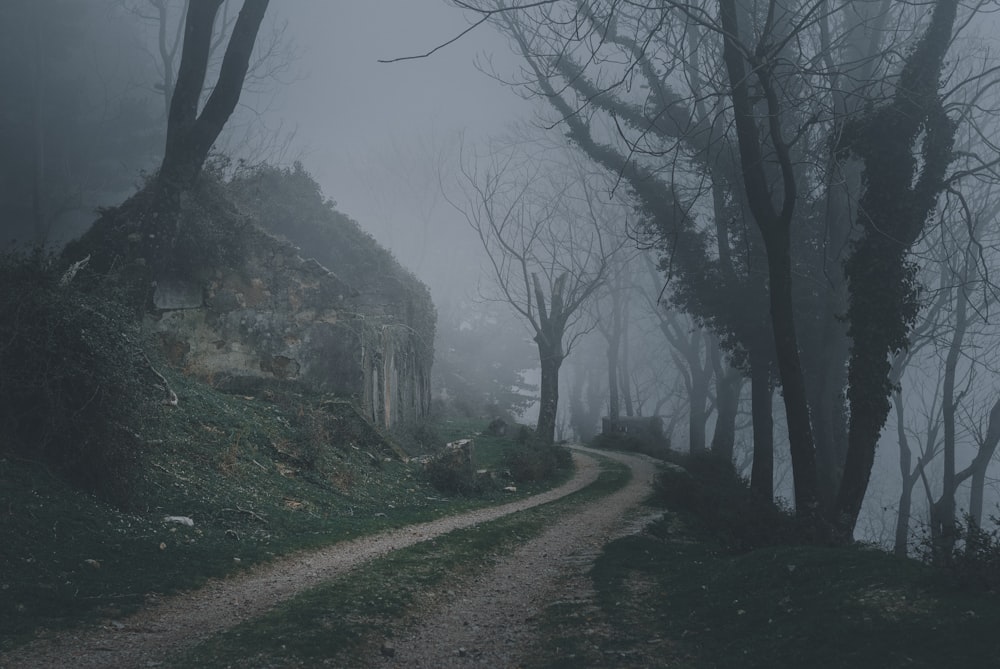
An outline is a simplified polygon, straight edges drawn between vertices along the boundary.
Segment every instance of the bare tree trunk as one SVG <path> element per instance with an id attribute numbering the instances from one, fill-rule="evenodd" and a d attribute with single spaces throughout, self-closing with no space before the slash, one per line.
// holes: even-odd
<path id="1" fill-rule="evenodd" d="M 987 470 L 1000 441 L 1000 400 L 996 400 L 990 412 L 988 428 L 975 459 L 972 464 L 972 474 L 969 511 L 970 516 L 978 526 L 982 526 L 984 488 Z"/>
<path id="2" fill-rule="evenodd" d="M 956 538 L 955 497 L 958 483 L 956 476 L 956 411 L 960 400 L 956 398 L 955 387 L 957 368 L 967 328 L 967 303 L 968 299 L 965 288 L 967 279 L 967 272 L 963 271 L 957 288 L 956 297 L 954 329 L 945 362 L 942 392 L 942 420 L 944 429 L 942 494 L 935 506 L 936 513 L 932 521 L 932 535 L 936 534 L 941 542 L 940 548 L 941 554 L 951 554 Z"/>
<path id="3" fill-rule="evenodd" d="M 812 523 L 819 520 L 815 450 L 794 318 L 790 248 L 790 225 L 797 197 L 794 171 L 788 148 L 782 137 L 779 104 L 771 80 L 773 64 L 761 63 L 753 71 L 767 104 L 768 153 L 773 151 L 781 171 L 781 203 L 779 209 L 771 199 L 772 188 L 765 172 L 765 150 L 749 88 L 750 77 L 739 41 L 742 34 L 738 21 L 735 0 L 719 0 L 720 18 L 724 33 L 723 57 L 731 87 L 730 96 L 732 103 L 745 191 L 754 220 L 761 233 L 767 253 L 770 310 L 778 368 L 786 414 L 794 483 L 796 515 Z"/>
<path id="4" fill-rule="evenodd" d="M 621 336 L 621 312 L 616 300 L 612 296 L 612 321 L 610 329 L 601 331 L 606 336 L 607 344 L 608 397 L 609 399 L 608 416 L 614 430 L 620 417 L 619 374 L 619 355 Z"/>
<path id="5" fill-rule="evenodd" d="M 573 367 L 574 372 L 570 389 L 569 405 L 571 426 L 578 440 L 583 443 L 589 442 L 595 435 L 595 428 L 594 413 L 584 404 L 584 389 L 587 384 L 588 376 L 587 368 Z"/>
<path id="6" fill-rule="evenodd" d="M 541 369 L 539 414 L 535 433 L 543 444 L 554 444 L 556 420 L 559 397 L 558 383 L 559 371 L 564 357 L 558 347 L 551 346 L 537 339 Z"/>
<path id="7" fill-rule="evenodd" d="M 920 475 L 920 470 L 911 470 L 912 464 L 912 454 L 905 431 L 904 410 L 901 393 L 897 390 L 893 395 L 897 421 L 897 429 L 899 452 L 899 464 L 902 482 L 898 505 L 894 539 L 894 554 L 900 557 L 906 557 L 908 550 L 909 530 L 912 502 L 912 490 Z M 922 468 L 923 464 L 918 464 L 918 468 Z"/>
<path id="8" fill-rule="evenodd" d="M 751 350 L 750 355 L 751 379 L 751 404 L 753 439 L 753 456 L 751 474 L 751 494 L 758 499 L 769 501 L 773 500 L 774 490 L 774 472 L 773 408 L 772 403 L 773 390 L 771 364 L 771 356 L 765 351 Z"/>
<path id="9" fill-rule="evenodd" d="M 170 106 L 165 151 L 157 180 L 154 207 L 157 212 L 170 214 L 178 210 L 182 193 L 191 189 L 199 175 L 210 150 L 238 103 L 255 41 L 269 0 L 245 0 L 235 24 L 221 64 L 218 80 L 200 113 L 198 107 L 204 88 L 215 19 L 223 0 L 201 0 L 189 4 L 185 22 L 184 44 Z"/>
<path id="10" fill-rule="evenodd" d="M 729 461 L 733 459 L 735 447 L 736 425 L 740 394 L 743 384 L 743 375 L 740 371 L 728 366 L 725 362 L 722 354 L 717 345 L 713 344 L 711 351 L 715 380 L 716 408 L 717 413 L 715 426 L 711 446 L 712 452 Z"/>
<path id="11" fill-rule="evenodd" d="M 621 399 L 624 404 L 626 417 L 634 417 L 634 410 L 631 391 L 629 353 L 629 343 L 628 326 L 629 320 L 627 294 L 620 308 L 620 322 L 618 378 Z"/>

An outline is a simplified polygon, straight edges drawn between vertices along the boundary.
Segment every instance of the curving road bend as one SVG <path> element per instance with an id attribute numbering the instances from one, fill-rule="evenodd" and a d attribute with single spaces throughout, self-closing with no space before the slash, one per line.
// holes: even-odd
<path id="1" fill-rule="evenodd" d="M 592 451 L 629 465 L 632 471 L 631 481 L 617 492 L 572 510 L 542 534 L 503 558 L 495 568 L 475 579 L 438 609 L 422 613 L 417 624 L 398 635 L 392 643 L 390 658 L 382 647 L 360 661 L 367 666 L 444 668 L 476 666 L 503 667 L 524 666 L 525 652 L 535 641 L 533 623 L 547 605 L 555 601 L 573 601 L 585 599 L 590 595 L 589 579 L 582 577 L 603 545 L 612 539 L 638 529 L 630 519 L 648 496 L 657 470 L 656 461 L 644 456 Z M 590 450 L 578 447 L 577 452 Z"/>
<path id="2" fill-rule="evenodd" d="M 120 621 L 109 621 L 101 627 L 62 632 L 0 655 L 0 668 L 121 668 L 153 666 L 212 635 L 260 615 L 278 603 L 385 554 L 460 529 L 559 499 L 594 482 L 600 467 L 583 447 L 575 447 L 576 474 L 570 481 L 550 491 L 518 501 L 401 528 L 283 558 L 234 577 L 211 581 L 198 591 L 175 595 Z M 463 666 L 472 661 L 490 666 L 512 666 L 531 633 L 530 620 L 556 594 L 555 588 L 566 563 L 559 556 L 592 555 L 607 541 L 622 532 L 626 516 L 647 497 L 656 468 L 655 461 L 641 456 L 592 451 L 627 464 L 632 469 L 633 479 L 620 491 L 567 513 L 559 523 L 503 559 L 496 568 L 474 580 L 446 607 L 421 616 L 422 624 L 398 636 L 394 657 L 357 658 L 359 662 L 376 665 L 419 667 Z"/>

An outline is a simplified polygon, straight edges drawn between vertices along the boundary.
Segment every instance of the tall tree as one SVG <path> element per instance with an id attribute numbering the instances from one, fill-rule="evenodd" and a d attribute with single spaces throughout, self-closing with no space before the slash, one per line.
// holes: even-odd
<path id="1" fill-rule="evenodd" d="M 622 245 L 613 239 L 609 217 L 623 212 L 598 201 L 580 170 L 574 169 L 572 160 L 561 164 L 541 156 L 528 156 L 518 146 L 491 148 L 489 157 L 461 161 L 462 200 L 449 196 L 449 201 L 462 214 L 479 237 L 488 258 L 492 282 L 498 293 L 497 299 L 508 304 L 526 323 L 537 346 L 541 371 L 539 416 L 535 432 L 544 444 L 554 440 L 559 397 L 559 369 L 578 338 L 593 326 L 582 322 L 586 312 L 581 308 L 606 280 L 610 260 Z"/>
<path id="2" fill-rule="evenodd" d="M 951 161 L 956 125 L 946 112 L 941 80 L 957 14 L 958 0 L 936 0 L 928 25 L 905 60 L 890 99 L 846 126 L 841 150 L 854 153 L 864 162 L 863 191 L 858 207 L 861 235 L 853 241 L 844 270 L 848 280 L 850 300 L 847 316 L 852 341 L 847 393 L 851 408 L 847 452 L 842 482 L 831 518 L 844 538 L 852 535 L 869 482 L 876 446 L 889 413 L 891 354 L 905 347 L 919 307 L 915 268 L 908 255 L 914 243 L 920 238 L 945 186 L 946 171 Z"/>
<path id="3" fill-rule="evenodd" d="M 212 46 L 214 21 L 224 0 L 200 0 L 189 3 L 185 20 L 184 41 L 167 119 L 167 136 L 163 160 L 156 180 L 154 210 L 166 218 L 168 227 L 170 218 L 179 208 L 182 194 L 193 187 L 213 145 L 235 109 L 240 97 L 258 32 L 270 0 L 245 0 L 233 27 L 219 70 L 218 78 L 204 105 L 200 107 Z M 172 230 L 151 230 L 152 234 L 169 237 Z M 161 218 L 156 227 L 163 225 Z"/>
<path id="4" fill-rule="evenodd" d="M 867 484 L 874 444 L 888 414 L 888 356 L 904 343 L 910 317 L 897 298 L 864 295 L 899 292 L 895 268 L 886 292 L 877 276 L 883 259 L 904 261 L 912 243 L 904 240 L 898 253 L 873 240 L 892 226 L 912 227 L 911 222 L 858 220 L 852 233 L 852 216 L 884 216 L 866 208 L 898 203 L 889 218 L 918 220 L 921 228 L 941 189 L 940 162 L 947 166 L 947 116 L 943 116 L 939 83 L 954 21 L 954 0 L 938 0 L 928 23 L 892 3 L 749 3 L 733 0 L 644 4 L 573 0 L 518 4 L 484 0 L 456 3 L 497 23 L 528 63 L 519 85 L 551 102 L 570 138 L 630 187 L 663 242 L 664 269 L 677 283 L 677 303 L 711 328 L 760 373 L 751 385 L 754 403 L 769 395 L 772 360 L 781 385 L 791 449 L 797 513 L 814 520 L 824 533 L 833 525 L 849 541 Z M 753 411 L 761 433 L 767 433 L 771 412 Z M 771 313 L 765 330 L 752 327 L 756 319 L 747 311 Z M 762 437 L 758 462 L 763 478 L 769 448 Z M 880 332 L 879 318 L 895 323 Z M 891 152 L 874 147 L 892 141 Z M 897 19 L 902 29 L 884 30 Z"/>

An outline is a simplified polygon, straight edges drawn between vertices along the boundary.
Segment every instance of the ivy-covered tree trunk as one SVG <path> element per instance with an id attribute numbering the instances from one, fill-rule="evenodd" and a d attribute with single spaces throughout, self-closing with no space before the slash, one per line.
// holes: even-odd
<path id="1" fill-rule="evenodd" d="M 907 337 L 918 311 L 914 270 L 906 255 L 921 234 L 944 186 L 944 174 L 951 161 L 955 127 L 945 112 L 938 89 L 957 11 L 957 0 L 937 0 L 928 27 L 905 62 L 893 97 L 884 105 L 846 127 L 844 147 L 862 158 L 864 165 L 863 192 L 858 209 L 862 234 L 854 243 L 844 268 L 849 284 L 850 303 L 847 315 L 852 346 L 848 372 L 850 417 L 844 473 L 831 519 L 842 541 L 851 540 L 869 482 L 878 440 L 888 416 L 891 390 L 889 355 L 907 346 Z M 913 153 L 918 146 L 922 162 Z"/>

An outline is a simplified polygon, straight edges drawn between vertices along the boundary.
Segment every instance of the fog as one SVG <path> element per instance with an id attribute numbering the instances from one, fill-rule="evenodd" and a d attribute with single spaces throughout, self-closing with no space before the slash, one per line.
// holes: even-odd
<path id="1" fill-rule="evenodd" d="M 216 147 L 238 164 L 239 159 L 287 167 L 300 162 L 326 195 L 428 286 L 439 313 L 435 391 L 441 401 L 477 394 L 467 411 L 532 422 L 545 420 L 543 341 L 550 334 L 531 318 L 539 295 L 562 300 L 580 290 L 580 309 L 567 314 L 553 354 L 562 397 L 552 426 L 558 439 L 593 438 L 602 415 L 662 416 L 666 436 L 680 450 L 720 449 L 749 477 L 754 466 L 751 373 L 759 350 L 774 358 L 773 314 L 781 312 L 761 298 L 778 276 L 768 271 L 770 237 L 753 225 L 761 209 L 742 188 L 751 181 L 748 159 L 724 179 L 712 177 L 739 162 L 721 70 L 672 59 L 670 35 L 656 43 L 656 68 L 631 67 L 627 47 L 592 61 L 600 94 L 574 89 L 592 81 L 552 70 L 573 113 L 548 103 L 557 94 L 503 84 L 524 76 L 525 54 L 488 22 L 460 37 L 477 15 L 439 0 L 296 0 L 270 3 L 257 53 L 271 51 L 252 69 L 238 107 Z M 889 548 L 900 490 L 900 434 L 912 438 L 914 526 L 929 517 L 929 501 L 945 495 L 943 454 L 953 447 L 960 474 L 988 440 L 989 412 L 1000 388 L 992 270 L 998 260 L 995 162 L 998 106 L 988 82 L 973 90 L 975 82 L 991 77 L 988 37 L 968 30 L 953 48 L 987 55 L 955 62 L 945 109 L 968 105 L 928 211 L 919 216 L 899 267 L 905 302 L 911 275 L 923 286 L 913 294 L 900 340 L 889 338 L 873 356 L 881 364 L 889 355 L 900 373 L 872 385 L 878 400 L 894 402 L 870 454 L 876 460 L 856 535 Z M 0 88 L 9 91 L 0 130 L 6 148 L 0 195 L 12 246 L 56 246 L 81 233 L 97 208 L 121 204 L 159 166 L 166 133 L 163 63 L 157 25 L 145 0 L 47 0 L 45 3 L 13 2 L 1 9 Z M 790 245 L 801 254 L 790 272 L 803 364 L 764 360 L 756 389 L 773 390 L 774 485 L 768 485 L 781 498 L 796 500 L 789 416 L 805 415 L 816 435 L 820 471 L 843 473 L 850 407 L 874 406 L 878 401 L 848 403 L 849 288 L 883 281 L 879 263 L 858 263 L 853 285 L 844 273 L 849 253 L 866 238 L 853 216 L 879 202 L 865 200 L 875 136 L 845 147 L 826 164 L 836 121 L 826 108 L 788 112 L 798 163 L 779 187 L 777 176 L 786 165 L 766 146 L 759 161 L 768 199 L 797 180 L 799 225 L 790 226 Z M 517 237 L 484 223 L 520 211 L 525 221 L 561 220 L 510 260 Z M 605 49 L 564 36 L 534 15 L 539 53 L 566 39 L 566 53 Z M 912 184 L 918 184 L 933 153 L 920 151 L 928 135 L 925 127 L 908 140 L 913 146 L 897 164 L 913 163 Z M 916 30 L 895 37 L 874 72 L 898 71 Z M 947 446 L 936 436 L 946 393 L 956 407 Z M 686 134 L 659 126 L 674 122 L 670 106 L 691 102 Z M 587 143 L 628 156 L 617 166 L 588 159 Z M 998 493 L 991 453 L 986 479 L 986 514 L 996 506 Z M 890 99 L 888 77 L 850 94 Z M 620 356 L 621 398 L 610 392 L 609 360 Z M 177 33 L 181 2 L 169 3 L 169 33 Z M 680 91 L 669 103 L 651 99 L 658 87 Z M 802 392 L 784 394 L 797 366 Z M 497 188 L 494 198 L 475 198 L 485 182 Z M 956 496 L 968 499 L 966 476 Z M 14 25 L 34 25 L 34 37 Z M 894 327 L 872 328 L 873 338 Z"/>
<path id="2" fill-rule="evenodd" d="M 295 131 L 289 145 L 289 156 L 298 156 L 341 210 L 353 217 L 432 288 L 436 298 L 456 299 L 452 294 L 460 284 L 468 288 L 472 270 L 478 270 L 478 244 L 459 214 L 441 200 L 438 170 L 461 133 L 473 141 L 503 132 L 508 125 L 531 115 L 533 106 L 485 75 L 474 62 L 491 60 L 513 70 L 517 63 L 501 37 L 485 26 L 427 58 L 388 63 L 378 61 L 423 54 L 460 33 L 468 25 L 462 13 L 438 0 L 331 3 L 320 0 L 307 0 L 274 7 L 275 16 L 287 19 L 288 29 L 301 53 L 293 77 L 268 104 L 263 123 Z"/>

